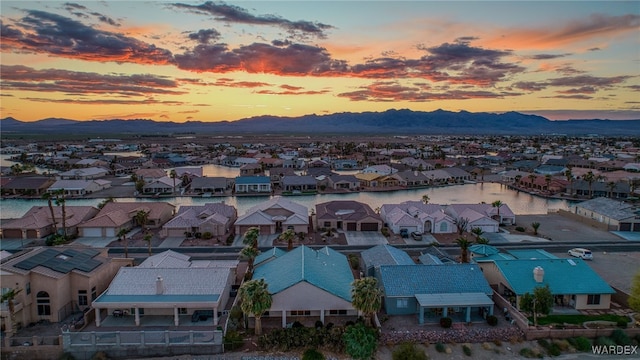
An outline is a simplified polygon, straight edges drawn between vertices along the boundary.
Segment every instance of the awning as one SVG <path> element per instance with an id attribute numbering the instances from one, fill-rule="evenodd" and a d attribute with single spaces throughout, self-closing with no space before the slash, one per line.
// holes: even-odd
<path id="1" fill-rule="evenodd" d="M 442 307 L 455 307 L 478 306 L 491 306 L 495 303 L 487 294 L 479 292 L 480 293 L 452 293 L 430 294 L 416 294 L 415 297 L 417 300 L 420 307 L 431 307 L 435 308 Z"/>

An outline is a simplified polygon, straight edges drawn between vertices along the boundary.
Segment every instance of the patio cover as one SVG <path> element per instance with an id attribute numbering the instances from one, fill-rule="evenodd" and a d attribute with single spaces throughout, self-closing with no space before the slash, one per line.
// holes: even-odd
<path id="1" fill-rule="evenodd" d="M 420 307 L 419 316 L 419 323 L 424 324 L 424 308 L 443 308 L 443 316 L 447 317 L 447 309 L 450 307 L 466 307 L 466 321 L 470 323 L 471 307 L 489 307 L 489 315 L 493 315 L 493 308 L 494 302 L 487 294 L 480 292 L 474 293 L 446 293 L 424 294 L 415 294 L 415 298 L 416 298 Z"/>

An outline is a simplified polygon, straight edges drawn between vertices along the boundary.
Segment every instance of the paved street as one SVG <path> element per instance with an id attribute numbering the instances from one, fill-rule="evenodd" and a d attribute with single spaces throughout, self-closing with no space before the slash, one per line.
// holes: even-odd
<path id="1" fill-rule="evenodd" d="M 280 235 L 278 234 L 271 234 L 269 235 L 259 235 L 258 238 L 258 247 L 272 247 L 273 245 L 274 240 Z M 243 235 L 236 235 L 236 236 L 232 244 L 233 247 L 244 247 L 245 245 L 243 242 Z"/>

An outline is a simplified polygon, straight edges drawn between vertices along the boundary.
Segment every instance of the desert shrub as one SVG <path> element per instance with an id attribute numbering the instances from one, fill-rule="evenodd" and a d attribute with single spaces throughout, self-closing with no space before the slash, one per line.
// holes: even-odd
<path id="1" fill-rule="evenodd" d="M 486 321 L 487 319 L 487 323 L 491 326 L 496 326 L 498 322 L 498 318 L 497 317 L 493 315 L 488 315 Z"/>
<path id="2" fill-rule="evenodd" d="M 502 341 L 500 339 L 496 339 L 493 341 L 496 346 L 502 346 Z"/>
<path id="3" fill-rule="evenodd" d="M 536 355 L 532 349 L 524 347 L 526 348 L 522 348 L 519 353 L 520 355 L 526 358 L 535 358 L 536 356 Z"/>
<path id="4" fill-rule="evenodd" d="M 452 324 L 452 319 L 449 317 L 442 317 L 440 320 L 440 325 L 444 328 L 450 328 Z"/>
<path id="5" fill-rule="evenodd" d="M 614 346 L 617 344 L 611 338 L 602 336 L 600 337 L 599 337 L 595 340 L 594 345 L 603 346 Z"/>
<path id="6" fill-rule="evenodd" d="M 464 354 L 467 356 L 471 356 L 472 352 L 470 347 L 467 345 L 463 345 L 462 349 L 463 349 Z"/>
<path id="7" fill-rule="evenodd" d="M 58 360 L 75 360 L 75 357 L 70 353 L 66 352 L 62 354 L 58 357 Z"/>
<path id="8" fill-rule="evenodd" d="M 393 351 L 392 356 L 392 360 L 427 360 L 428 358 L 424 351 L 418 348 L 412 343 L 402 343 L 397 349 Z"/>
<path id="9" fill-rule="evenodd" d="M 559 348 L 561 351 L 565 351 L 569 350 L 570 346 L 570 344 L 567 340 L 561 339 L 563 340 L 554 340 L 553 344 L 556 344 Z"/>
<path id="10" fill-rule="evenodd" d="M 617 321 L 617 327 L 622 328 L 622 329 L 627 328 L 628 325 L 627 321 L 622 320 L 618 320 L 620 321 Z"/>
<path id="11" fill-rule="evenodd" d="M 303 353 L 302 360 L 324 360 L 325 356 L 315 348 L 309 348 Z"/>
<path id="12" fill-rule="evenodd" d="M 382 235 L 386 237 L 389 237 L 390 235 L 389 229 L 387 227 L 383 227 L 381 230 Z"/>
<path id="13" fill-rule="evenodd" d="M 202 233 L 202 238 L 206 240 L 211 239 L 213 237 L 212 233 L 207 231 L 207 232 Z"/>
<path id="14" fill-rule="evenodd" d="M 314 325 L 315 328 L 318 329 L 323 327 L 325 325 L 321 322 L 323 321 L 317 320 Z"/>
<path id="15" fill-rule="evenodd" d="M 580 336 L 582 337 L 579 337 L 575 338 L 575 342 L 574 346 L 578 351 L 583 352 L 587 352 L 591 350 L 591 344 L 590 340 L 585 337 Z"/>
<path id="16" fill-rule="evenodd" d="M 360 322 L 355 325 L 347 327 L 343 335 L 344 344 L 346 353 L 353 359 L 370 359 L 376 351 L 378 344 L 378 339 L 376 330 L 366 326 Z"/>
<path id="17" fill-rule="evenodd" d="M 297 321 L 296 321 L 292 324 L 292 328 L 304 328 L 304 326 L 301 322 Z"/>
<path id="18" fill-rule="evenodd" d="M 538 345 L 539 345 L 545 349 L 548 349 L 550 347 L 550 343 L 545 339 L 540 339 L 537 341 Z"/>
<path id="19" fill-rule="evenodd" d="M 518 226 L 514 229 L 517 231 L 521 232 L 525 232 L 526 230 L 526 228 L 521 226 Z"/>
<path id="20" fill-rule="evenodd" d="M 231 234 L 227 237 L 226 242 L 227 245 L 231 245 L 233 242 L 235 238 L 235 235 L 233 234 Z"/>
<path id="21" fill-rule="evenodd" d="M 349 254 L 348 257 L 349 262 L 352 269 L 357 270 L 358 270 L 360 265 L 358 256 L 354 254 Z"/>
<path id="22" fill-rule="evenodd" d="M 445 346 L 441 343 L 439 342 L 437 343 L 436 343 L 435 347 L 437 351 L 437 352 L 442 353 L 444 353 L 446 349 L 445 350 Z"/>
<path id="23" fill-rule="evenodd" d="M 551 356 L 558 356 L 561 354 L 561 350 L 559 345 L 555 342 L 552 342 L 547 350 L 547 353 Z"/>
<path id="24" fill-rule="evenodd" d="M 631 344 L 631 340 L 627 334 L 622 330 L 621 329 L 617 329 L 612 332 L 610 339 L 618 345 L 629 345 Z"/>
<path id="25" fill-rule="evenodd" d="M 229 350 L 232 351 L 241 348 L 243 345 L 243 339 L 241 334 L 234 330 L 229 330 L 224 336 L 224 344 L 225 350 Z"/>
<path id="26" fill-rule="evenodd" d="M 482 348 L 485 350 L 491 350 L 491 344 L 487 342 L 483 342 L 482 344 Z"/>

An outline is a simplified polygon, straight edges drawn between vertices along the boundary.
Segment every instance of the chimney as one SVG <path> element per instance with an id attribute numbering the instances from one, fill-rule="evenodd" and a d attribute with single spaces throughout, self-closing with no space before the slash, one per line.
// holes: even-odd
<path id="1" fill-rule="evenodd" d="M 544 269 L 540 266 L 538 266 L 533 269 L 533 273 L 534 279 L 537 283 L 542 283 L 544 278 Z"/>
<path id="2" fill-rule="evenodd" d="M 164 290 L 164 286 L 162 277 L 158 276 L 156 280 L 156 294 L 159 295 L 163 294 Z"/>

